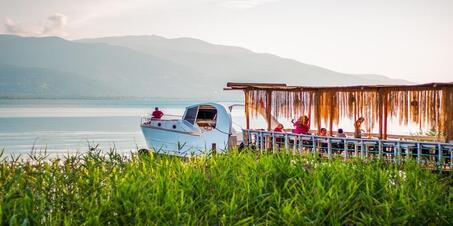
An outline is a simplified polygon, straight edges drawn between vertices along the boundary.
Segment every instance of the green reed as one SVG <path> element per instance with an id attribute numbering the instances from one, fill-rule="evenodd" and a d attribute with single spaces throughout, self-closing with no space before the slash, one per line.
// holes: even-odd
<path id="1" fill-rule="evenodd" d="M 2 225 L 288 225 L 351 224 L 376 225 L 404 224 L 413 225 L 453 225 L 453 180 L 451 174 L 440 175 L 421 168 L 413 162 L 396 165 L 376 160 L 365 161 L 356 159 L 345 161 L 338 159 L 329 160 L 316 158 L 310 155 L 266 154 L 247 151 L 192 158 L 183 158 L 154 154 L 147 154 L 124 156 L 112 150 L 105 153 L 95 149 L 86 154 L 68 156 L 62 159 L 48 160 L 38 153 L 34 153 L 25 160 L 8 158 L 0 161 L 0 219 Z"/>

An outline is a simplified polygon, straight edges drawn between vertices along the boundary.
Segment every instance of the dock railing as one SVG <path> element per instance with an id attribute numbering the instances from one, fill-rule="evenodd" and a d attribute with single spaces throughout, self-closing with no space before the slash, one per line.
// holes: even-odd
<path id="1" fill-rule="evenodd" d="M 243 129 L 243 135 L 244 145 L 254 148 L 260 151 L 268 151 L 273 152 L 284 151 L 288 153 L 298 154 L 307 153 L 307 152 L 324 156 L 330 159 L 334 157 L 340 157 L 346 159 L 353 157 L 364 158 L 376 158 L 383 159 L 394 162 L 398 164 L 407 159 L 415 159 L 418 163 L 441 170 L 451 170 L 453 167 L 453 144 L 448 143 L 402 140 L 385 140 L 365 138 L 350 138 L 309 135 L 281 132 L 265 131 L 261 130 Z"/>

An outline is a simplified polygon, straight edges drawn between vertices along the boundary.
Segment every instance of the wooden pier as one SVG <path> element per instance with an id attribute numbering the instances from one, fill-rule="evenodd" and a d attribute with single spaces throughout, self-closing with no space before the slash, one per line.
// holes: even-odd
<path id="1" fill-rule="evenodd" d="M 410 159 L 415 159 L 418 163 L 423 164 L 443 170 L 452 170 L 453 164 L 453 83 L 433 83 L 410 85 L 370 85 L 318 87 L 310 86 L 289 86 L 283 83 L 239 83 L 229 82 L 224 90 L 240 90 L 244 92 L 246 127 L 243 131 L 244 145 L 252 146 L 262 151 L 282 151 L 297 153 L 308 152 L 317 153 L 328 158 L 339 157 L 346 159 L 351 157 L 368 158 L 383 158 L 397 163 Z M 273 132 L 279 118 L 296 119 L 302 116 L 309 120 L 308 127 L 312 126 L 317 130 L 318 134 L 322 127 L 327 128 L 327 136 L 321 136 L 283 132 Z M 361 132 L 361 123 L 365 121 L 366 131 L 371 132 L 375 127 L 378 132 L 373 138 L 363 138 L 363 134 L 355 135 L 362 138 L 350 138 L 336 137 L 334 130 L 344 118 L 354 122 L 358 119 L 363 120 L 355 130 Z M 423 131 L 434 129 L 436 135 L 429 137 L 402 136 L 404 135 L 389 136 L 388 132 L 391 120 L 401 126 L 416 125 Z M 263 116 L 268 124 L 266 130 L 254 130 L 250 128 L 250 118 L 259 115 Z"/>
<path id="2" fill-rule="evenodd" d="M 239 83 L 229 82 L 224 90 L 240 90 L 244 92 L 246 123 L 246 128 L 250 130 L 250 118 L 262 114 L 267 122 L 267 131 L 274 129 L 275 119 L 281 117 L 292 119 L 305 115 L 309 117 L 311 123 L 318 131 L 323 127 L 327 128 L 329 135 L 333 135 L 334 129 L 342 119 L 346 118 L 355 121 L 362 116 L 365 120 L 366 131 L 372 131 L 374 127 L 379 130 L 378 139 L 388 139 L 388 122 L 392 119 L 396 121 L 401 125 L 416 124 L 422 130 L 426 131 L 433 129 L 438 132 L 435 139 L 447 143 L 453 141 L 453 83 L 432 83 L 412 85 L 376 85 L 316 87 L 310 86 L 289 86 L 283 83 Z"/>
<path id="3" fill-rule="evenodd" d="M 259 130 L 243 129 L 243 136 L 244 144 L 249 147 L 253 147 L 260 151 L 267 151 L 274 152 L 284 151 L 288 153 L 298 154 L 307 153 L 319 154 L 330 159 L 336 157 L 344 158 L 346 160 L 352 157 L 365 158 L 377 158 L 399 163 L 407 159 L 414 159 L 420 164 L 432 167 L 439 170 L 451 170 L 453 167 L 453 144 L 436 142 L 400 140 L 389 140 L 362 138 L 348 138 L 324 136 L 307 135 L 290 133 L 285 133 Z"/>

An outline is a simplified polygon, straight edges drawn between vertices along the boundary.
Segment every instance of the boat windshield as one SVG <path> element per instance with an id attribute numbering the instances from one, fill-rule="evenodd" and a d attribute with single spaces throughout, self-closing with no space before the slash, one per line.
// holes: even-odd
<path id="1" fill-rule="evenodd" d="M 185 120 L 191 124 L 194 124 L 197 116 L 198 110 L 198 106 L 195 107 L 189 108 L 188 108 L 185 113 L 184 117 L 184 121 Z"/>

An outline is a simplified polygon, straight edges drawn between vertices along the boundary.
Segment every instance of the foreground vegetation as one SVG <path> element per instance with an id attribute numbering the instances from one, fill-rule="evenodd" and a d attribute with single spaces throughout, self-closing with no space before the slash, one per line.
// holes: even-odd
<path id="1" fill-rule="evenodd" d="M 161 225 L 242 225 L 253 224 L 274 225 L 293 224 L 297 225 L 314 224 L 358 224 L 373 225 L 378 224 L 453 225 L 453 199 L 452 174 L 440 175 L 424 169 L 411 162 L 398 166 L 378 161 L 367 161 L 354 160 L 348 161 L 315 159 L 311 156 L 295 156 L 288 154 L 263 154 L 247 151 L 240 153 L 234 151 L 228 154 L 187 159 L 151 154 L 134 155 L 127 157 L 113 152 L 104 153 L 93 149 L 87 154 L 67 157 L 61 160 L 45 160 L 39 155 L 32 155 L 29 161 L 19 160 L 4 160 L 0 162 L 0 217 L 2 225 L 123 225 L 132 224 Z"/>

